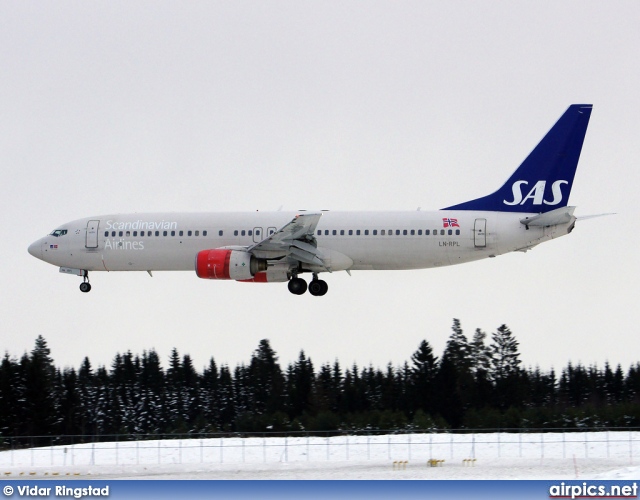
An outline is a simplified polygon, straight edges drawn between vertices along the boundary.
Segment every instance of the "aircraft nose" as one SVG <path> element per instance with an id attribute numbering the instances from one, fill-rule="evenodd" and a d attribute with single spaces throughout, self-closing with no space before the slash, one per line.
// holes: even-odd
<path id="1" fill-rule="evenodd" d="M 28 248 L 28 252 L 33 256 L 37 258 L 42 259 L 42 244 L 41 240 L 38 240 L 30 245 Z"/>

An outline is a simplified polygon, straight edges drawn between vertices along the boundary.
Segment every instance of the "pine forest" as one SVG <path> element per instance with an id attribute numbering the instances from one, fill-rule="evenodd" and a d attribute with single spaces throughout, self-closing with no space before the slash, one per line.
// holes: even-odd
<path id="1" fill-rule="evenodd" d="M 110 367 L 94 367 L 86 357 L 78 368 L 56 368 L 45 338 L 39 336 L 32 351 L 18 359 L 6 352 L 0 365 L 0 439 L 33 436 L 51 437 L 90 436 L 97 440 L 109 436 L 302 431 L 310 433 L 389 430 L 394 431 L 469 429 L 548 429 L 640 427 L 640 363 L 623 369 L 620 365 L 588 366 L 568 363 L 559 373 L 523 367 L 515 336 L 505 324 L 489 335 L 477 328 L 469 338 L 464 333 L 458 320 L 453 320 L 452 331 L 443 353 L 437 357 L 426 339 L 402 366 L 341 366 L 338 361 L 317 366 L 301 351 L 297 360 L 282 367 L 268 339 L 260 340 L 247 365 L 218 366 L 212 356 L 202 372 L 195 369 L 191 357 L 172 350 L 166 370 L 154 349 L 135 355 L 130 352 L 115 355 Z"/>

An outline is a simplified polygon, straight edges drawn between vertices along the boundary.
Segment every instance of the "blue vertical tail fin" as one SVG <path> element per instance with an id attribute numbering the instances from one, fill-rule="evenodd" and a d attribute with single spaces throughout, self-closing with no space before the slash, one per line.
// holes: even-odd
<path id="1" fill-rule="evenodd" d="M 471 201 L 448 207 L 442 210 L 468 210 L 537 213 L 544 213 L 567 205 L 592 108 L 592 105 L 576 104 L 571 105 L 502 187 L 492 194 Z"/>

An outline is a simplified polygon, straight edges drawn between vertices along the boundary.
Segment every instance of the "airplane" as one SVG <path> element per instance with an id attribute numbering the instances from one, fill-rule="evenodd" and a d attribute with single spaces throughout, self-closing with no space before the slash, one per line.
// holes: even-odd
<path id="1" fill-rule="evenodd" d="M 144 271 L 194 271 L 199 278 L 258 283 L 287 282 L 291 294 L 322 296 L 328 292 L 328 284 L 318 275 L 342 271 L 377 270 L 413 270 L 461 264 L 516 251 L 525 252 L 539 244 L 572 232 L 577 219 L 568 201 L 593 105 L 572 104 L 505 183 L 494 193 L 435 211 L 377 211 L 339 212 L 327 211 L 207 213 L 140 213 L 93 216 L 66 223 L 28 247 L 28 252 L 35 257 L 58 267 L 61 273 L 82 276 L 81 292 L 90 292 L 89 272 Z M 313 275 L 309 283 L 299 276 L 306 273 Z"/>

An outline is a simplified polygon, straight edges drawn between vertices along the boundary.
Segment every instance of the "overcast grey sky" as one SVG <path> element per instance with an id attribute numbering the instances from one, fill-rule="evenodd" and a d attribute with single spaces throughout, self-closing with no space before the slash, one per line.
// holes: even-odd
<path id="1" fill-rule="evenodd" d="M 517 336 L 524 365 L 563 368 L 567 362 L 629 364 L 640 361 L 637 310 L 640 236 L 631 223 L 637 219 L 640 96 L 640 5 L 637 1 L 491 2 L 455 1 L 343 2 L 168 2 L 156 1 L 39 2 L 7 1 L 0 2 L 0 206 L 3 216 L 0 255 L 3 279 L 0 350 L 18 356 L 32 348 L 37 334 L 45 336 L 57 365 L 78 367 L 85 354 L 96 364 L 110 364 L 116 353 L 156 348 L 165 365 L 172 347 L 191 355 L 200 370 L 210 357 L 233 366 L 248 359 L 261 338 L 269 338 L 284 365 L 304 349 L 317 366 L 338 359 L 344 366 L 401 364 L 427 339 L 440 356 L 455 316 L 470 337 L 477 327 L 490 333 L 505 322 Z M 527 252 L 455 267 L 420 271 L 339 273 L 326 277 L 331 291 L 323 298 L 290 295 L 285 285 L 200 281 L 193 273 L 92 273 L 92 293 L 79 293 L 79 278 L 59 274 L 57 269 L 28 255 L 26 246 L 63 223 L 81 217 L 120 212 L 306 209 L 373 210 L 436 209 L 487 194 L 499 187 L 571 103 L 593 103 L 594 107 L 570 201 L 578 216 L 617 211 L 617 216 L 583 221 L 572 234 Z"/>

